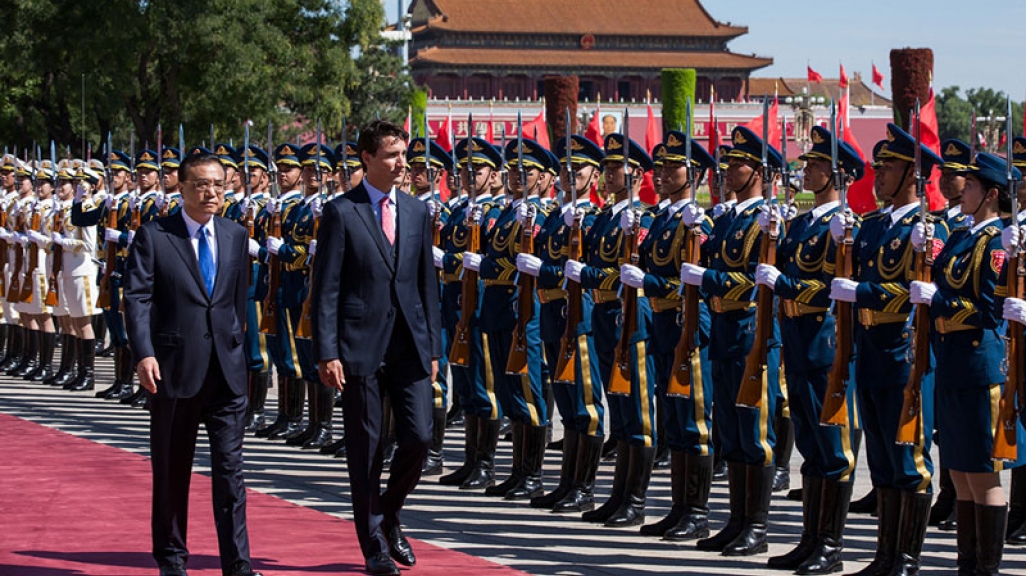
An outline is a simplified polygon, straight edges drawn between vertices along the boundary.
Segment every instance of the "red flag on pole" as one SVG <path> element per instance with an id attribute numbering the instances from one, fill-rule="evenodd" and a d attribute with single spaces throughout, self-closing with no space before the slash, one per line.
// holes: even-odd
<path id="1" fill-rule="evenodd" d="M 814 70 L 809 66 L 807 64 L 807 80 L 810 82 L 820 82 L 823 80 L 823 76 L 819 73 Z"/>
<path id="2" fill-rule="evenodd" d="M 874 187 L 874 172 L 871 166 L 872 159 L 866 157 L 861 147 L 850 128 L 849 103 L 849 90 L 847 89 L 841 93 L 839 104 L 839 112 L 840 122 L 843 127 L 843 140 L 852 146 L 861 159 L 865 162 L 864 176 L 858 181 L 852 184 L 848 190 L 848 204 L 855 213 L 864 214 L 877 209 Z"/>
<path id="3" fill-rule="evenodd" d="M 662 141 L 661 128 L 656 121 L 651 105 L 647 104 L 647 122 L 645 136 L 645 142 L 646 152 L 650 153 L 655 146 Z M 655 190 L 651 170 L 645 173 L 639 195 L 642 202 L 652 205 L 658 204 L 659 200 L 658 196 Z"/>
<path id="4" fill-rule="evenodd" d="M 711 88 L 710 104 L 709 109 L 709 128 L 708 151 L 711 156 L 716 159 L 717 149 L 720 145 L 721 141 L 718 124 L 715 114 L 715 102 L 714 89 Z M 715 174 L 715 169 L 710 169 L 707 180 L 708 182 L 712 182 Z M 711 194 L 713 205 L 719 203 L 719 195 L 715 193 Z"/>
<path id="5" fill-rule="evenodd" d="M 442 148 L 451 153 L 452 149 L 451 142 L 453 138 L 451 111 L 440 128 L 435 139 L 434 139 Z"/>
<path id="6" fill-rule="evenodd" d="M 883 89 L 884 76 L 878 69 L 873 62 L 872 67 L 872 83 L 879 87 L 882 91 Z"/>
<path id="7" fill-rule="evenodd" d="M 840 87 L 843 91 L 848 88 L 849 80 L 842 62 L 840 65 Z"/>
<path id="8" fill-rule="evenodd" d="M 940 155 L 939 125 L 936 113 L 934 92 L 931 86 L 927 103 L 921 107 L 921 124 L 922 132 L 919 138 L 923 145 Z M 935 177 L 927 184 L 926 191 L 931 211 L 944 208 L 946 201 L 941 193 L 937 182 L 939 178 Z"/>
<path id="9" fill-rule="evenodd" d="M 597 105 L 595 112 L 584 133 L 584 137 L 600 147 L 604 145 L 601 131 L 600 120 L 600 109 Z"/>
<path id="10" fill-rule="evenodd" d="M 532 121 L 523 124 L 524 137 L 533 139 L 539 144 L 547 149 L 551 149 L 547 126 L 545 119 L 545 113 L 543 109 Z"/>
<path id="11" fill-rule="evenodd" d="M 489 110 L 489 119 L 486 134 L 486 138 L 489 143 L 495 144 L 494 124 L 492 108 L 490 103 Z"/>
<path id="12" fill-rule="evenodd" d="M 769 144 L 774 147 L 778 146 L 781 139 L 781 131 L 779 117 L 779 106 L 778 99 L 774 97 L 768 112 L 769 116 L 769 123 L 768 132 Z M 761 138 L 763 130 L 763 117 L 760 115 L 744 125 Z"/>

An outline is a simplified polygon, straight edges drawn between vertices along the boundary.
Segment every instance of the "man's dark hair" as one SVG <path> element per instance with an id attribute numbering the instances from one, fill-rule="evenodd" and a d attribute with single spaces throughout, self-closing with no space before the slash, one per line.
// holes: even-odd
<path id="1" fill-rule="evenodd" d="M 213 154 L 196 154 L 187 157 L 182 161 L 178 169 L 179 177 L 180 181 L 186 181 L 190 180 L 192 169 L 197 166 L 210 163 L 216 163 L 221 166 L 224 173 L 224 168 L 220 161 L 219 157 Z"/>
<path id="2" fill-rule="evenodd" d="M 362 153 L 366 151 L 371 155 L 375 155 L 380 147 L 384 139 L 392 137 L 397 138 L 405 142 L 409 140 L 409 134 L 400 126 L 387 120 L 374 120 L 361 131 L 357 145 L 357 153 L 362 163 Z"/>

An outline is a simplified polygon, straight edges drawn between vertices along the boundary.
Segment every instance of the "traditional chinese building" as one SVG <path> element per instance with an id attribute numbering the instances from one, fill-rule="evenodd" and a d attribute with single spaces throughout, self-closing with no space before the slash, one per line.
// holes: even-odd
<path id="1" fill-rule="evenodd" d="M 577 75 L 580 81 L 579 100 L 642 100 L 648 93 L 660 100 L 662 68 L 694 68 L 697 72 L 696 99 L 707 102 L 714 86 L 717 101 L 742 100 L 748 98 L 751 72 L 772 64 L 772 58 L 733 53 L 727 43 L 747 33 L 748 27 L 716 21 L 697 0 L 586 0 L 413 0 L 408 13 L 411 29 L 410 68 L 417 83 L 428 88 L 431 99 L 537 100 L 543 90 L 543 79 L 550 75 Z"/>

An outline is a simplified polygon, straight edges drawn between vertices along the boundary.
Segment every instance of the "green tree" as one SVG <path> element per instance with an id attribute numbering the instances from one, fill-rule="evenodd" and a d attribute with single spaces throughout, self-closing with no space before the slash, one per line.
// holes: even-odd
<path id="1" fill-rule="evenodd" d="M 956 138 L 972 144 L 971 130 L 973 114 L 977 116 L 976 131 L 986 137 L 988 148 L 1003 154 L 1005 150 L 997 150 L 1005 131 L 1004 121 L 991 121 L 994 118 L 1006 116 L 1006 95 L 1002 92 L 987 88 L 967 89 L 963 97 L 959 86 L 951 86 L 943 89 L 936 96 L 936 108 L 938 120 L 939 135 L 942 141 L 951 138 Z M 1012 124 L 1014 135 L 1019 136 L 1023 126 L 1023 104 L 1012 101 Z"/>

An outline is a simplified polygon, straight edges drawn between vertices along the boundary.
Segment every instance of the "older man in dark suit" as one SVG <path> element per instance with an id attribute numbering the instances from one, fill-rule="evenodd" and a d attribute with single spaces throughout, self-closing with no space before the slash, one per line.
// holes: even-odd
<path id="1" fill-rule="evenodd" d="M 213 504 L 222 570 L 226 576 L 260 576 L 251 569 L 245 510 L 246 496 L 242 473 L 242 449 L 247 401 L 246 360 L 242 349 L 249 259 L 247 249 L 248 234 L 240 225 L 216 216 L 224 202 L 225 172 L 216 155 L 200 155 L 187 158 L 180 166 L 183 210 L 175 215 L 151 221 L 137 230 L 129 257 L 124 292 L 126 326 L 140 382 L 151 394 L 151 453 L 153 476 L 152 529 L 153 552 L 162 576 L 185 576 L 188 557 L 186 538 L 189 487 L 199 423 L 205 424 L 209 438 L 212 463 Z"/>
<path id="2" fill-rule="evenodd" d="M 349 473 L 357 534 L 370 574 L 400 574 L 392 559 L 404 565 L 413 566 L 416 558 L 400 527 L 399 512 L 419 479 L 432 435 L 432 386 L 441 352 L 437 280 L 433 266 L 431 218 L 425 204 L 397 189 L 404 176 L 407 133 L 391 122 L 375 121 L 361 132 L 357 151 L 365 169 L 365 179 L 358 187 L 324 206 L 318 236 L 312 288 L 312 314 L 315 353 L 322 382 L 342 391 Z M 385 492 L 381 493 L 382 449 L 382 396 L 390 397 L 396 426 L 398 444 Z"/>

